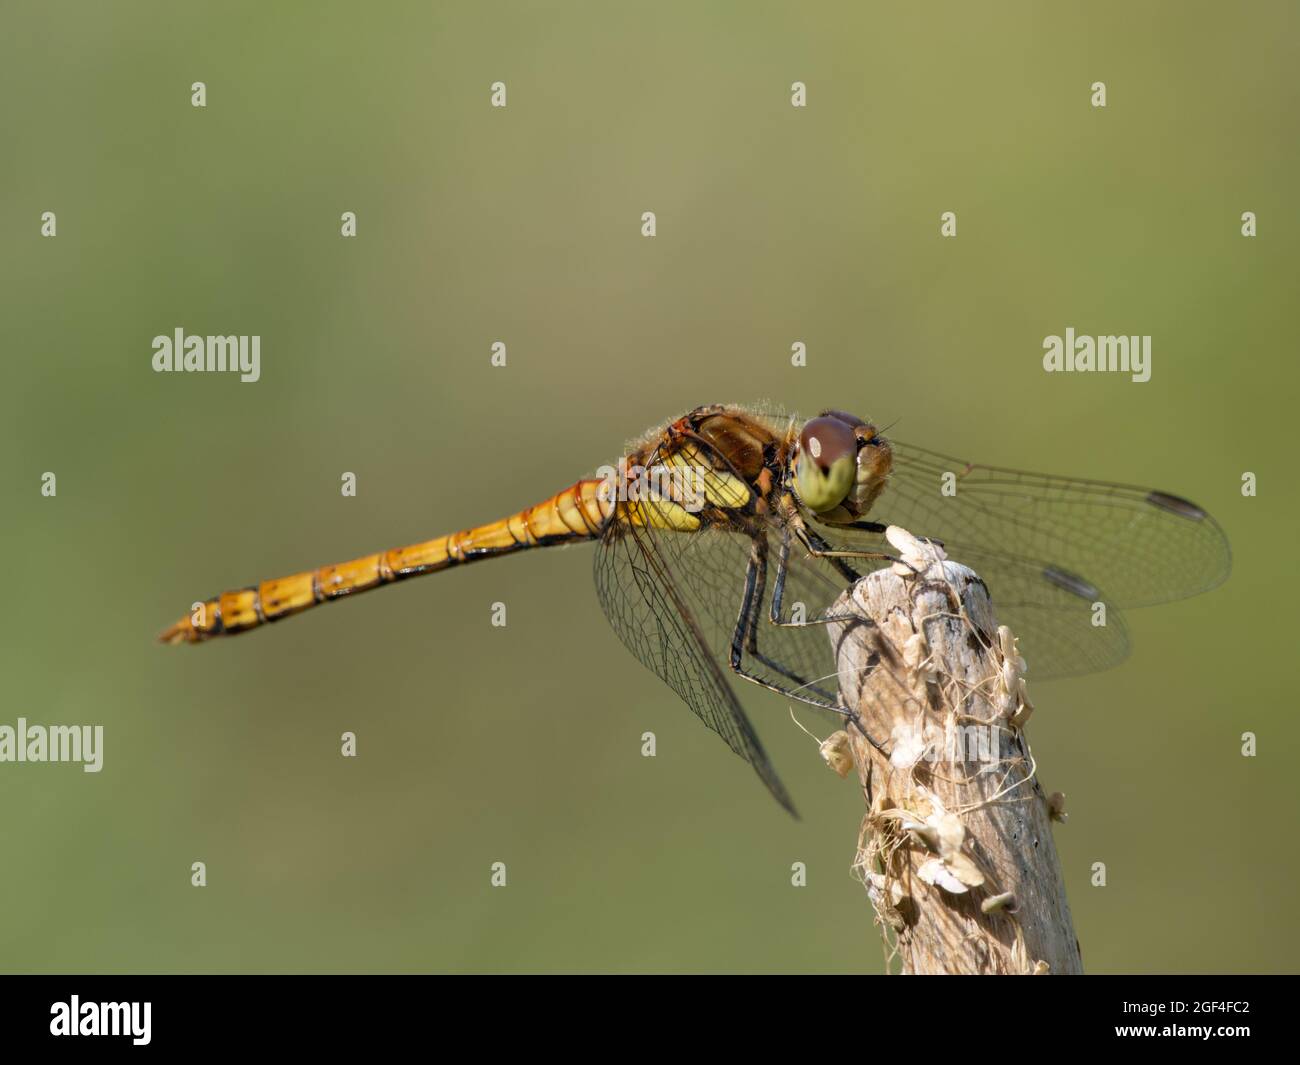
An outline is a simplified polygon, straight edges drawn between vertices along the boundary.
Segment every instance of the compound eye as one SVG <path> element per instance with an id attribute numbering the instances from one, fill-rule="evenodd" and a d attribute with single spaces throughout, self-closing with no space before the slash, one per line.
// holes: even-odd
<path id="1" fill-rule="evenodd" d="M 847 423 L 834 416 L 821 416 L 806 423 L 800 435 L 800 448 L 823 472 L 828 471 L 835 462 L 843 458 L 855 459 L 857 449 L 855 432 Z"/>

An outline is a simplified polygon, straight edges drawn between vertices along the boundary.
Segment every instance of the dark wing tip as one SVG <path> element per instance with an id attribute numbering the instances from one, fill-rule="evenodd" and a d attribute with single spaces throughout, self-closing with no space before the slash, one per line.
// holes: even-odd
<path id="1" fill-rule="evenodd" d="M 1048 565 L 1042 571 L 1042 576 L 1050 583 L 1070 593 L 1090 602 L 1096 602 L 1101 598 L 1100 593 L 1096 586 L 1079 576 L 1059 567 Z"/>
<path id="2" fill-rule="evenodd" d="M 774 791 L 773 793 L 779 803 L 795 821 L 802 821 L 801 816 L 788 795 L 784 793 L 778 794 Z"/>
<path id="3" fill-rule="evenodd" d="M 1208 513 L 1202 508 L 1184 498 L 1168 493 L 1152 489 L 1145 497 L 1146 502 L 1158 508 L 1193 521 L 1203 521 L 1208 517 Z"/>
<path id="4" fill-rule="evenodd" d="M 1150 490 L 1145 497 L 1145 502 L 1158 509 L 1197 524 L 1203 524 L 1210 531 L 1209 535 L 1217 537 L 1218 543 L 1213 569 L 1208 571 L 1205 581 L 1192 594 L 1198 594 L 1216 587 L 1224 582 L 1231 573 L 1232 563 L 1231 546 L 1221 526 L 1205 509 L 1185 498 L 1157 490 Z"/>

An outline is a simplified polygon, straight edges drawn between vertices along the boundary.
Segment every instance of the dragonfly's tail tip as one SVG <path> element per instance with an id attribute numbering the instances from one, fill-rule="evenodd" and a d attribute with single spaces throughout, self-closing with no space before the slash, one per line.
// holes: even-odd
<path id="1" fill-rule="evenodd" d="M 183 643 L 196 642 L 197 637 L 187 618 L 172 625 L 158 635 L 157 642 L 164 645 L 174 646 Z"/>

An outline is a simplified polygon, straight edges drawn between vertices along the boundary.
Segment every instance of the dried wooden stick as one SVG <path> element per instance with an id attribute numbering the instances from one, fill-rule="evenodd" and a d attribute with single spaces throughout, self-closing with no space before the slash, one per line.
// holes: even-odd
<path id="1" fill-rule="evenodd" d="M 823 756 L 843 775 L 856 765 L 867 803 L 854 867 L 866 886 L 891 959 L 898 955 L 904 973 L 1081 973 L 1083 967 L 1051 831 L 1051 820 L 1064 820 L 1063 797 L 1043 795 L 1023 727 L 1031 709 L 1020 674 L 1023 667 L 1010 632 L 997 626 L 986 586 L 972 570 L 944 559 L 942 550 L 891 527 L 889 538 L 918 573 L 898 564 L 865 577 L 841 597 L 835 608 L 861 619 L 832 625 L 843 704 L 858 713 L 862 727 L 885 748 L 882 753 L 854 725 L 823 743 Z"/>

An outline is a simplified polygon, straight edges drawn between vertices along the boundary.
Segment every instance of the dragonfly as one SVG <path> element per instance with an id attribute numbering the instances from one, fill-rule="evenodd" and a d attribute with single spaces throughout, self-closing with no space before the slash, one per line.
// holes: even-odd
<path id="1" fill-rule="evenodd" d="M 838 698 L 833 648 L 826 629 L 842 593 L 870 571 L 897 561 L 884 534 L 891 524 L 941 544 L 948 557 L 973 567 L 990 590 L 999 619 L 1019 635 L 1019 649 L 1035 679 L 1107 670 L 1126 657 L 1130 643 L 1121 610 L 1176 600 L 1208 590 L 1227 578 L 1232 560 L 1225 533 L 1207 511 L 1178 495 L 1142 487 L 981 465 L 890 439 L 868 420 L 834 409 L 806 420 L 772 409 L 709 404 L 654 429 L 630 445 L 620 461 L 509 517 L 418 543 L 270 580 L 201 601 L 159 637 L 166 644 L 196 643 L 249 631 L 317 606 L 423 574 L 522 551 L 593 541 L 596 596 L 617 637 L 752 768 L 781 806 L 798 815 L 730 681 L 735 677 L 836 715 L 853 718 Z M 1107 604 L 1106 625 L 1093 624 L 1096 603 Z"/>

